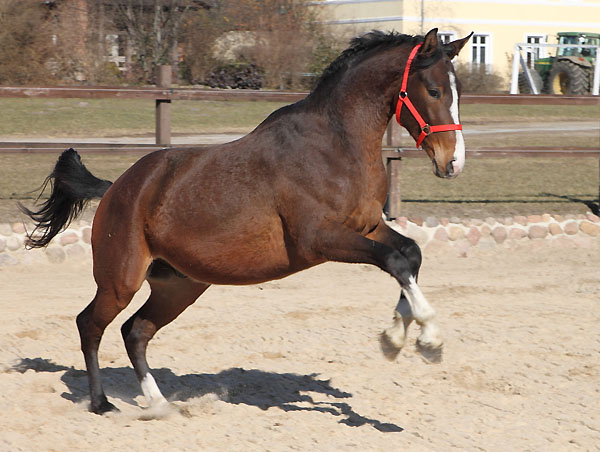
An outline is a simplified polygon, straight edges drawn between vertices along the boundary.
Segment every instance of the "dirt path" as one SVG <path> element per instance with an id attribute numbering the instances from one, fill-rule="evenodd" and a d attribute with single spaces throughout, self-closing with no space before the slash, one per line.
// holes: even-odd
<path id="1" fill-rule="evenodd" d="M 119 336 L 119 326 L 142 303 L 147 288 L 107 330 L 101 349 L 103 376 L 109 397 L 123 412 L 103 418 L 87 412 L 87 384 L 74 319 L 94 293 L 89 261 L 37 268 L 0 268 L 2 327 L 0 331 L 0 451 L 79 451 L 236 451 L 368 451 L 415 450 L 553 451 L 596 450 L 600 441 L 600 335 L 600 240 L 592 249 L 552 247 L 541 242 L 516 250 L 476 251 L 466 259 L 444 254 L 426 256 L 420 283 L 436 310 L 446 341 L 444 360 L 440 365 L 427 365 L 414 351 L 415 328 L 411 331 L 409 344 L 394 363 L 384 360 L 378 348 L 377 334 L 389 325 L 398 290 L 393 280 L 378 270 L 358 265 L 327 264 L 278 282 L 249 287 L 213 287 L 177 321 L 159 333 L 148 349 L 156 380 L 173 406 L 161 419 L 142 420 L 153 416 L 146 409 Z"/>

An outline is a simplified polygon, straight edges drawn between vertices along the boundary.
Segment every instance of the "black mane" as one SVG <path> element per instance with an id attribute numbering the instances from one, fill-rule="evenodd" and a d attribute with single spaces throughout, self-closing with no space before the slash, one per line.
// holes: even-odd
<path id="1" fill-rule="evenodd" d="M 360 36 L 353 38 L 350 42 L 350 46 L 341 53 L 323 72 L 315 88 L 325 83 L 332 78 L 348 69 L 354 63 L 361 60 L 361 57 L 376 48 L 383 50 L 392 47 L 400 46 L 408 43 L 413 46 L 423 41 L 424 36 L 415 36 L 403 34 L 392 31 L 387 33 L 379 30 L 373 30 Z M 415 69 L 427 67 L 436 62 L 442 55 L 441 49 L 433 58 L 421 61 L 415 60 Z"/>

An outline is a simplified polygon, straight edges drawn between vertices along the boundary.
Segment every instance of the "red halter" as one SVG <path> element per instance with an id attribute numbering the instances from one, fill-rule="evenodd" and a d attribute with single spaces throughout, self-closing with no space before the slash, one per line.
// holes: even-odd
<path id="1" fill-rule="evenodd" d="M 404 73 L 396 109 L 396 120 L 401 126 L 400 116 L 403 104 L 405 104 L 418 123 L 422 131 L 416 141 L 416 146 L 420 147 L 425 138 L 430 134 L 436 132 L 456 130 L 462 130 L 462 125 L 458 124 L 434 125 L 427 124 L 409 99 L 406 89 L 411 65 L 418 51 L 422 44 L 417 44 L 412 50 L 407 61 Z"/>

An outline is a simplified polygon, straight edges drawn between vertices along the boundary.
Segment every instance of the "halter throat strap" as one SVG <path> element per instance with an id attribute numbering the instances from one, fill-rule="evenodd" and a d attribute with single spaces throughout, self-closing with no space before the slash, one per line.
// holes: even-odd
<path id="1" fill-rule="evenodd" d="M 426 123 L 415 107 L 408 96 L 407 87 L 408 79 L 412 63 L 416 55 L 422 44 L 418 44 L 412 49 L 406 64 L 403 76 L 402 83 L 396 108 L 396 119 L 399 125 L 402 125 L 400 118 L 402 107 L 405 105 L 413 116 L 421 128 L 421 132 L 419 136 L 416 140 L 416 146 L 420 147 L 425 138 L 432 133 L 437 132 L 457 130 L 462 130 L 462 125 L 458 124 L 430 125 Z"/>

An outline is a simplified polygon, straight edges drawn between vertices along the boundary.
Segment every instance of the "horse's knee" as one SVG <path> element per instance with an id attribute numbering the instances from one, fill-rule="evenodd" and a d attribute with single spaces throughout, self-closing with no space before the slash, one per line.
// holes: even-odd
<path id="1" fill-rule="evenodd" d="M 410 284 L 410 278 L 413 276 L 407 258 L 397 250 L 393 250 L 385 259 L 385 267 L 386 271 L 396 278 L 399 283 L 402 287 L 408 287 Z"/>
<path id="2" fill-rule="evenodd" d="M 407 238 L 405 243 L 401 250 L 402 253 L 406 258 L 408 262 L 409 268 L 412 275 L 417 275 L 419 271 L 420 267 L 422 263 L 422 255 L 421 250 L 418 244 L 413 239 Z"/>

